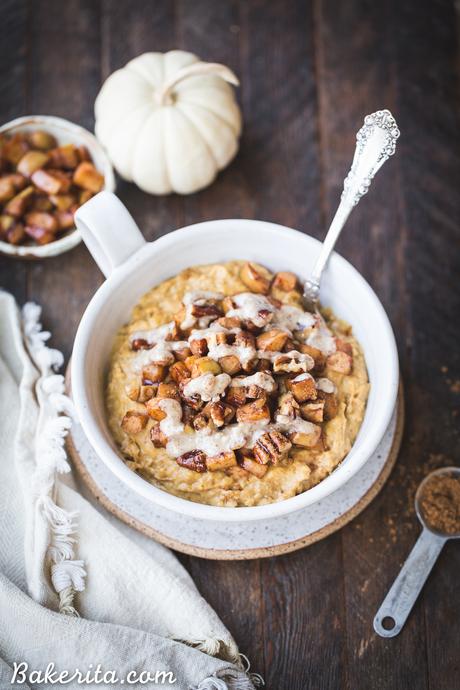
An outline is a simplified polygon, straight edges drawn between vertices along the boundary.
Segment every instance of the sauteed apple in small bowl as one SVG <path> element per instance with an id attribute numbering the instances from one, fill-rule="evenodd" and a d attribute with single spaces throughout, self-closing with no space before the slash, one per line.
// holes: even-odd
<path id="1" fill-rule="evenodd" d="M 91 133 L 84 128 L 58 117 L 37 115 L 18 118 L 0 127 L 0 253 L 15 258 L 40 259 L 55 256 L 71 249 L 82 240 L 75 227 L 74 218 L 75 210 L 102 189 L 113 191 L 116 186 L 112 167 L 102 147 Z"/>
<path id="2" fill-rule="evenodd" d="M 349 326 L 338 320 L 330 310 L 320 314 L 303 311 L 300 282 L 292 272 L 273 273 L 253 262 L 233 261 L 189 268 L 150 290 L 134 308 L 132 319 L 117 335 L 108 381 L 107 402 L 110 429 L 129 466 L 148 481 L 177 496 L 213 506 L 255 506 L 283 500 L 311 488 L 330 474 L 349 452 L 363 420 L 368 392 L 368 378 L 363 353 Z"/>

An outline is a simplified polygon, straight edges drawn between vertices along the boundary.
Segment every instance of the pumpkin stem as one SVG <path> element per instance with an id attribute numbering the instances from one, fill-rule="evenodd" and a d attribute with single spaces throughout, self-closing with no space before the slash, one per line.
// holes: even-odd
<path id="1" fill-rule="evenodd" d="M 226 66 L 218 63 L 197 62 L 178 70 L 172 78 L 164 84 L 157 94 L 157 98 L 159 105 L 171 105 L 173 102 L 173 91 L 178 83 L 189 77 L 201 75 L 214 75 L 235 86 L 239 86 L 239 81 L 235 74 Z"/>

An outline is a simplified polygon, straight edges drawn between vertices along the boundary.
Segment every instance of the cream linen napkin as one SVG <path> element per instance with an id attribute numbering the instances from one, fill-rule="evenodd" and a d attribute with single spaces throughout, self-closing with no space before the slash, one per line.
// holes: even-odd
<path id="1" fill-rule="evenodd" d="M 96 509 L 76 490 L 65 453 L 64 440 L 71 423 L 72 407 L 65 395 L 63 377 L 53 372 L 63 364 L 61 353 L 44 345 L 50 334 L 41 331 L 39 306 L 27 303 L 21 316 L 11 295 L 0 292 L 0 688 L 9 687 L 15 663 L 28 664 L 28 672 L 43 670 L 52 662 L 56 672 L 93 672 L 99 664 L 103 672 L 115 672 L 121 680 L 131 671 L 170 671 L 177 689 L 219 690 L 252 689 L 261 679 L 242 670 L 242 661 L 234 640 L 210 606 L 202 599 L 189 575 L 169 551 Z M 43 687 L 39 677 L 25 676 L 30 688 Z M 65 686 L 71 688 L 83 687 L 77 678 Z M 153 680 L 141 685 L 147 688 L 160 687 Z"/>

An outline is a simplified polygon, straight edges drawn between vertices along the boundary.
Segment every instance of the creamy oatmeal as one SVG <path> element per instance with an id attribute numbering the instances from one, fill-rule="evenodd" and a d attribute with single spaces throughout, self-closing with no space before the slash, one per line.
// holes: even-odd
<path id="1" fill-rule="evenodd" d="M 279 501 L 305 491 L 327 477 L 349 452 L 363 420 L 369 387 L 364 355 L 349 326 L 327 311 L 316 315 L 303 310 L 299 283 L 293 273 L 283 272 L 272 275 L 263 266 L 235 261 L 228 263 L 193 267 L 151 289 L 134 308 L 131 321 L 116 336 L 107 385 L 107 411 L 111 431 L 129 466 L 148 481 L 169 492 L 192 501 L 221 506 L 253 506 Z"/>

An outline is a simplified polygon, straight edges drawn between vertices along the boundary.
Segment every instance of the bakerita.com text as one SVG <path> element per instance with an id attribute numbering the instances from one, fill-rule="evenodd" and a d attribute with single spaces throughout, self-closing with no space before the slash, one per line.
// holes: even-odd
<path id="1" fill-rule="evenodd" d="M 103 670 L 100 664 L 89 664 L 86 670 L 77 669 L 57 671 L 53 662 L 49 663 L 44 670 L 30 670 L 27 662 L 13 662 L 13 673 L 10 683 L 12 685 L 31 684 L 38 685 L 42 684 L 57 685 L 63 685 L 74 683 L 85 685 L 97 684 L 112 685 L 144 685 L 148 683 L 165 684 L 174 684 L 177 680 L 171 671 L 142 671 L 130 670 L 124 675 L 120 675 L 114 670 Z"/>

